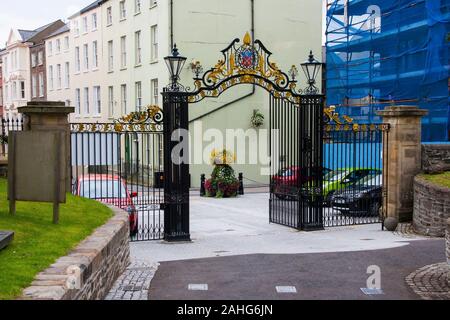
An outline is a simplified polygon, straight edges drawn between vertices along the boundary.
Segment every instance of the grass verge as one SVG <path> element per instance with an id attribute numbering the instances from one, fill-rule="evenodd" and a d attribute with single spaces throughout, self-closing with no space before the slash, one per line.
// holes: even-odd
<path id="1" fill-rule="evenodd" d="M 24 202 L 17 202 L 17 216 L 10 216 L 8 212 L 7 191 L 7 185 L 6 180 L 0 178 L 0 230 L 15 231 L 14 241 L 9 246 L 0 252 L 0 300 L 7 300 L 14 299 L 20 296 L 23 289 L 29 286 L 37 274 L 47 268 L 59 258 L 66 255 L 82 241 L 93 233 L 95 229 L 107 222 L 112 215 L 111 209 L 95 201 L 68 195 L 66 204 L 61 205 L 59 225 L 52 225 L 52 204 Z"/>

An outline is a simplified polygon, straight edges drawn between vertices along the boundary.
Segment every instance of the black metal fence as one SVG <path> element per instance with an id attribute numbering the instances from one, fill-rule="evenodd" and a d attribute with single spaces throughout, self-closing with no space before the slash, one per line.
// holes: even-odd
<path id="1" fill-rule="evenodd" d="M 5 158 L 7 158 L 8 154 L 8 142 L 9 132 L 12 131 L 22 131 L 23 129 L 23 121 L 22 117 L 18 116 L 17 116 L 13 118 L 0 118 L 1 120 L 1 126 L 0 145 L 1 143 L 0 152 L 0 157 Z"/>
<path id="2" fill-rule="evenodd" d="M 324 214 L 324 226 L 328 227 L 367 224 L 381 222 L 382 217 L 386 215 L 384 204 L 387 196 L 387 160 L 388 153 L 389 125 L 379 124 L 355 125 L 342 125 L 333 124 L 325 126 L 324 135 L 324 167 L 326 173 L 323 180 Z"/>
<path id="3" fill-rule="evenodd" d="M 71 124 L 71 147 L 73 194 L 92 199 L 124 209 L 128 212 L 130 221 L 131 241 L 138 241 L 159 240 L 164 238 L 164 213 L 162 204 L 164 203 L 163 176 L 164 167 L 163 154 L 163 138 L 162 125 L 158 125 L 146 123 L 137 125 L 129 124 Z"/>
<path id="4" fill-rule="evenodd" d="M 367 224 L 381 222 L 383 217 L 387 216 L 385 204 L 387 199 L 387 166 L 389 125 L 380 124 L 359 125 L 355 124 L 323 124 L 320 102 L 309 98 L 310 102 L 298 106 L 284 100 L 272 99 L 270 107 L 272 136 L 271 141 L 272 165 L 271 179 L 270 222 L 302 230 L 313 230 L 329 227 Z"/>
<path id="5" fill-rule="evenodd" d="M 271 153 L 270 212 L 270 222 L 302 230 L 317 230 L 323 229 L 323 211 L 322 192 L 323 170 L 322 166 L 323 138 L 322 122 L 323 112 L 322 97 L 318 96 L 303 97 L 298 105 L 284 99 L 279 99 L 272 97 L 270 101 Z"/>

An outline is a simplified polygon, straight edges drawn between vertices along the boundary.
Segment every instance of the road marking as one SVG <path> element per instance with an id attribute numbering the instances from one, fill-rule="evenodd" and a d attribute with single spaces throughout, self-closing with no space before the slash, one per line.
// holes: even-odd
<path id="1" fill-rule="evenodd" d="M 379 289 L 362 288 L 361 287 L 361 291 L 366 295 L 384 295 L 384 294 L 383 290 Z"/>
<path id="2" fill-rule="evenodd" d="M 208 291 L 208 284 L 189 284 L 188 289 L 188 290 L 193 291 Z"/>
<path id="3" fill-rule="evenodd" d="M 290 294 L 297 293 L 297 291 L 296 287 L 292 286 L 277 286 L 276 289 L 277 292 L 281 294 L 290 293 Z"/>

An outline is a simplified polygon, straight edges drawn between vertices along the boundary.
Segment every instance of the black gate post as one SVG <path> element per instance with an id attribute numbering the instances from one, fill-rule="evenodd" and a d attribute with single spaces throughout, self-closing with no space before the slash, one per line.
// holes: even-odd
<path id="1" fill-rule="evenodd" d="M 183 149 L 181 154 L 172 154 L 173 149 L 181 142 L 172 140 L 172 136 L 181 136 L 177 134 L 177 130 L 188 130 L 189 123 L 188 114 L 188 94 L 184 92 L 176 91 L 165 89 L 163 93 L 164 109 L 163 107 L 164 119 L 164 222 L 165 228 L 164 235 L 164 239 L 169 242 L 190 241 L 190 222 L 189 199 L 189 161 L 182 161 L 182 159 L 189 159 L 189 141 L 181 141 L 188 147 Z"/>
<path id="2" fill-rule="evenodd" d="M 298 201 L 299 223 L 299 229 L 306 231 L 324 230 L 324 206 L 323 183 L 323 171 L 324 161 L 323 150 L 324 128 L 324 96 L 316 94 L 305 94 L 301 98 L 299 117 L 299 130 L 298 135 L 300 143 L 299 154 L 299 162 L 298 166 L 309 173 L 311 181 L 306 183 L 304 187 L 307 198 L 306 204 L 302 201 Z"/>

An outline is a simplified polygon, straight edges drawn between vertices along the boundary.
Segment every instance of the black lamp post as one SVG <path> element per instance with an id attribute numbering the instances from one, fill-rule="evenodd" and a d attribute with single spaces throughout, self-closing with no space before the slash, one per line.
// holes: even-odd
<path id="1" fill-rule="evenodd" d="M 318 89 L 315 84 L 316 84 L 316 79 L 321 69 L 322 65 L 323 64 L 315 59 L 312 51 L 310 51 L 310 54 L 308 60 L 301 64 L 301 66 L 306 76 L 308 84 L 308 86 L 305 90 L 307 94 L 316 94 L 318 93 Z"/>
<path id="2" fill-rule="evenodd" d="M 179 83 L 178 82 L 180 78 L 180 74 L 185 63 L 187 59 L 186 57 L 181 56 L 177 48 L 176 44 L 175 44 L 172 50 L 172 51 L 171 55 L 164 58 L 165 61 L 170 73 L 170 78 L 171 82 L 169 86 L 169 88 L 175 91 L 177 91 L 180 87 Z"/>

